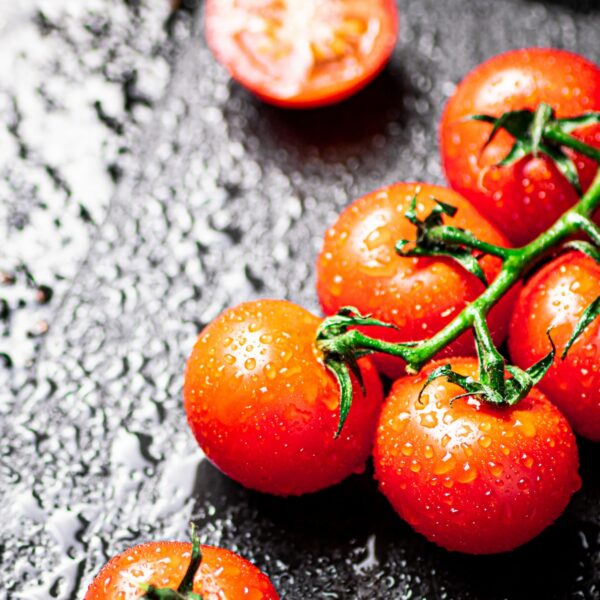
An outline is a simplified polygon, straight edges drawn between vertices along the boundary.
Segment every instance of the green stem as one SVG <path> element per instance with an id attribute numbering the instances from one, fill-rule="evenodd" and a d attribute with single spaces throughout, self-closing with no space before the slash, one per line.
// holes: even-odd
<path id="1" fill-rule="evenodd" d="M 556 143 L 570 148 L 585 156 L 586 156 L 599 163 L 600 163 L 600 149 L 598 149 L 585 143 L 571 135 L 561 130 L 559 126 L 553 125 L 548 125 L 544 131 L 544 137 Z"/>
<path id="2" fill-rule="evenodd" d="M 407 372 L 417 372 L 440 351 L 468 329 L 478 325 L 480 336 L 479 343 L 485 343 L 486 335 L 481 326 L 482 321 L 492 308 L 523 275 L 537 259 L 571 235 L 579 231 L 587 232 L 596 242 L 600 235 L 598 229 L 589 219 L 600 206 L 600 168 L 589 189 L 577 204 L 564 214 L 548 229 L 527 245 L 507 252 L 500 273 L 479 297 L 469 305 L 454 319 L 434 336 L 421 342 L 400 343 L 396 344 L 372 338 L 356 330 L 350 330 L 331 340 L 322 340 L 320 344 L 325 352 L 335 352 L 343 355 L 348 349 L 375 351 L 403 358 L 407 363 Z M 460 244 L 472 241 L 466 238 Z"/>
<path id="3" fill-rule="evenodd" d="M 457 246 L 463 246 L 505 259 L 509 256 L 514 253 L 514 249 L 500 247 L 480 240 L 468 231 L 449 226 L 440 226 L 431 228 L 428 235 L 431 241 L 437 240 L 450 243 Z"/>
<path id="4" fill-rule="evenodd" d="M 503 396 L 505 387 L 504 376 L 504 360 L 500 353 L 496 348 L 484 315 L 477 312 L 474 316 L 474 330 L 480 365 L 480 382 L 485 385 L 489 386 L 496 390 Z"/>

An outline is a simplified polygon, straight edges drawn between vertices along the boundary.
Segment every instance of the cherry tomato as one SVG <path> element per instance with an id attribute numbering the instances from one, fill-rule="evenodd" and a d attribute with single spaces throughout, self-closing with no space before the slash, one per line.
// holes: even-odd
<path id="1" fill-rule="evenodd" d="M 112 558 L 100 571 L 88 589 L 85 600 L 133 600 L 143 597 L 145 592 L 140 585 L 145 584 L 163 588 L 177 589 L 183 578 L 190 563 L 192 543 L 166 541 L 145 543 L 135 546 Z M 252 564 L 240 556 L 225 549 L 202 545 L 202 562 L 194 578 L 193 592 L 202 595 L 203 600 L 233 599 L 238 600 L 278 600 L 279 597 L 268 577 Z"/>
<path id="2" fill-rule="evenodd" d="M 206 7 L 206 34 L 208 43 L 216 57 L 228 70 L 232 77 L 267 102 L 284 107 L 301 108 L 320 106 L 337 102 L 353 94 L 373 79 L 382 69 L 390 57 L 397 38 L 397 10 L 393 0 L 283 0 L 208 0 Z"/>
<path id="3" fill-rule="evenodd" d="M 520 294 L 510 326 L 509 345 L 510 354 L 515 363 L 522 367 L 528 367 L 548 353 L 550 344 L 545 331 L 552 326 L 551 335 L 557 347 L 557 355 L 551 368 L 538 385 L 561 410 L 569 420 L 575 431 L 583 436 L 600 442 L 600 318 L 592 321 L 573 345 L 564 361 L 560 356 L 584 310 L 600 295 L 600 266 L 594 260 L 579 252 L 571 252 L 561 256 L 544 266 L 528 281 Z"/>
<path id="4" fill-rule="evenodd" d="M 375 472 L 382 491 L 402 518 L 428 539 L 447 549 L 476 554 L 486 554 L 511 550 L 536 536 L 562 513 L 572 495 L 580 486 L 576 440 L 566 420 L 555 406 L 535 389 L 515 407 L 492 407 L 474 396 L 453 399 L 464 391 L 443 378 L 435 380 L 425 389 L 420 402 L 418 396 L 429 373 L 437 366 L 448 361 L 435 361 L 416 376 L 407 376 L 396 381 L 384 406 L 379 422 L 374 451 Z M 451 363 L 454 370 L 464 375 L 479 377 L 476 358 L 452 358 Z"/>
<path id="5" fill-rule="evenodd" d="M 242 304 L 223 313 L 201 333 L 187 364 L 184 387 L 185 407 L 189 424 L 200 446 L 212 462 L 225 473 L 246 487 L 278 495 L 297 495 L 318 490 L 339 482 L 350 474 L 363 468 L 371 450 L 374 431 L 382 398 L 381 384 L 375 369 L 368 359 L 359 361 L 367 395 L 354 380 L 354 401 L 341 435 L 335 439 L 339 416 L 339 391 L 337 381 L 324 365 L 322 354 L 314 342 L 320 319 L 298 306 L 285 301 L 265 300 Z"/>
<path id="6" fill-rule="evenodd" d="M 508 52 L 494 57 L 476 68 L 461 82 L 447 105 L 441 121 L 440 129 L 442 162 L 450 185 L 469 200 L 490 219 L 499 226 L 514 244 L 521 245 L 530 241 L 547 228 L 578 199 L 576 191 L 551 160 L 543 155 L 536 157 L 530 155 L 507 167 L 493 166 L 507 155 L 513 143 L 513 138 L 503 130 L 484 151 L 484 146 L 491 130 L 492 125 L 466 120 L 471 115 L 488 114 L 498 117 L 505 112 L 526 109 L 534 110 L 540 102 L 545 102 L 554 108 L 559 118 L 576 116 L 587 112 L 600 110 L 600 68 L 581 56 L 560 50 L 535 48 Z M 572 153 L 584 190 L 589 186 L 597 170 L 595 162 L 581 155 Z M 600 148 L 600 124 L 576 130 L 573 135 L 590 145 Z"/>
<path id="7" fill-rule="evenodd" d="M 482 240 L 502 246 L 508 245 L 504 236 L 457 193 L 443 187 L 414 183 L 399 183 L 366 195 L 349 206 L 326 233 L 323 248 L 317 263 L 317 291 L 325 314 L 333 314 L 343 306 L 354 306 L 361 312 L 396 325 L 401 331 L 375 327 L 365 328 L 367 334 L 394 342 L 419 340 L 432 336 L 455 317 L 470 302 L 476 299 L 484 290 L 483 284 L 452 259 L 440 258 L 410 258 L 397 256 L 394 244 L 401 239 L 415 239 L 415 226 L 404 216 L 414 195 L 418 193 L 417 216 L 422 220 L 435 204 L 432 197 L 459 208 L 453 218 L 445 218 L 446 223 L 469 230 Z M 496 342 L 501 343 L 506 333 L 509 319 L 516 294 L 510 291 L 490 313 L 490 325 Z M 378 354 L 374 361 L 387 376 L 396 377 L 404 372 L 403 360 Z M 474 354 L 473 335 L 466 333 L 449 346 L 442 355 Z M 493 257 L 484 257 L 479 261 L 488 281 L 493 280 L 501 268 L 501 262 Z"/>

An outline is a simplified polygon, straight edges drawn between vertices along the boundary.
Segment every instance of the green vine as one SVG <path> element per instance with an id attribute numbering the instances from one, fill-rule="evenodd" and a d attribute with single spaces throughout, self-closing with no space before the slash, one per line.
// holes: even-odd
<path id="1" fill-rule="evenodd" d="M 347 307 L 322 322 L 317 334 L 317 342 L 324 354 L 326 364 L 339 382 L 341 398 L 338 436 L 343 426 L 352 403 L 352 373 L 361 382 L 357 359 L 378 352 L 404 359 L 407 373 L 416 373 L 437 354 L 465 331 L 473 329 L 480 370 L 480 381 L 453 372 L 450 365 L 439 366 L 428 376 L 425 386 L 438 377 L 446 377 L 464 390 L 466 395 L 477 395 L 493 405 L 513 405 L 523 399 L 544 376 L 555 358 L 555 346 L 548 331 L 552 351 L 526 370 L 506 363 L 492 340 L 486 319 L 489 312 L 509 290 L 548 251 L 559 246 L 574 234 L 584 234 L 590 241 L 572 241 L 564 244 L 564 248 L 580 251 L 600 262 L 600 228 L 590 219 L 596 209 L 600 208 L 600 168 L 594 180 L 578 203 L 565 213 L 548 229 L 527 245 L 514 249 L 500 247 L 479 240 L 471 232 L 443 224 L 444 215 L 454 216 L 456 208 L 439 201 L 424 220 L 417 219 L 414 198 L 405 216 L 416 228 L 416 241 L 400 240 L 395 247 L 400 256 L 442 256 L 454 259 L 487 286 L 483 293 L 433 337 L 425 340 L 394 343 L 371 337 L 356 328 L 373 325 L 389 327 L 395 326 L 359 313 L 355 308 Z M 554 161 L 559 169 L 579 192 L 580 186 L 576 168 L 563 149 L 568 147 L 600 163 L 600 150 L 587 145 L 569 134 L 575 129 L 600 122 L 600 112 L 569 119 L 556 119 L 549 105 L 541 104 L 536 111 L 513 111 L 496 118 L 485 115 L 476 115 L 471 119 L 494 124 L 487 143 L 492 141 L 500 129 L 505 129 L 514 137 L 515 143 L 507 156 L 499 164 L 504 167 L 529 154 L 545 154 Z M 562 360 L 588 324 L 600 314 L 600 297 L 584 311 L 561 355 Z M 502 267 L 497 277 L 488 286 L 475 254 L 496 256 L 502 260 Z"/>

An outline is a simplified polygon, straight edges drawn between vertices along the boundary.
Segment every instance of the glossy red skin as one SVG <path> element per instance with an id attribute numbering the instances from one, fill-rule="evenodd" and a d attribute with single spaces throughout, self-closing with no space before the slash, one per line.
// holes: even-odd
<path id="1" fill-rule="evenodd" d="M 367 393 L 363 395 L 358 384 L 354 380 L 354 398 L 352 408 L 340 437 L 334 440 L 339 417 L 339 390 L 336 380 L 324 365 L 322 354 L 315 345 L 316 332 L 321 320 L 297 305 L 281 300 L 264 300 L 239 305 L 224 312 L 201 333 L 188 361 L 184 386 L 185 407 L 189 424 L 200 446 L 212 462 L 225 473 L 246 487 L 277 495 L 297 495 L 319 490 L 339 482 L 352 473 L 362 470 L 371 450 L 375 427 L 382 399 L 382 389 L 376 370 L 368 359 L 359 361 Z"/>
<path id="2" fill-rule="evenodd" d="M 440 125 L 441 156 L 447 179 L 452 187 L 474 203 L 476 207 L 502 229 L 514 245 L 519 246 L 530 241 L 556 221 L 564 211 L 577 202 L 577 193 L 552 162 L 544 156 L 528 156 L 509 167 L 492 167 L 508 154 L 514 139 L 503 130 L 482 154 L 481 152 L 493 126 L 465 119 L 473 114 L 488 114 L 499 116 L 506 111 L 536 108 L 539 103 L 545 102 L 554 108 L 558 117 L 569 117 L 600 110 L 600 67 L 580 56 L 562 50 L 533 48 L 511 51 L 494 57 L 471 71 L 459 85 L 447 104 Z M 572 152 L 583 189 L 588 189 L 598 167 L 591 159 Z M 577 130 L 572 134 L 588 144 L 600 148 L 600 124 Z"/>
<path id="3" fill-rule="evenodd" d="M 578 434 L 595 441 L 600 441 L 600 318 L 591 322 L 571 348 L 565 360 L 561 360 L 560 356 L 584 310 L 600 295 L 600 266 L 592 259 L 577 251 L 562 255 L 546 265 L 529 280 L 520 294 L 510 326 L 509 349 L 513 362 L 525 369 L 551 351 L 545 331 L 552 326 L 551 336 L 557 347 L 557 354 L 552 366 L 538 386 L 556 404 L 569 420 L 573 428 Z"/>
<path id="4" fill-rule="evenodd" d="M 101 570 L 88 589 L 85 600 L 133 600 L 142 597 L 145 593 L 139 584 L 145 584 L 176 589 L 183 579 L 191 559 L 191 543 L 167 541 L 165 542 L 152 542 L 135 546 L 112 558 Z M 202 545 L 202 563 L 194 578 L 193 592 L 202 595 L 203 600 L 279 600 L 278 595 L 268 577 L 252 564 L 238 555 L 225 549 Z"/>
<path id="5" fill-rule="evenodd" d="M 415 239 L 415 227 L 404 216 L 418 188 L 418 216 L 423 219 L 435 204 L 431 196 L 459 208 L 454 218 L 445 217 L 443 222 L 472 231 L 481 240 L 503 246 L 509 245 L 506 238 L 466 200 L 452 190 L 434 185 L 411 183 L 397 183 L 364 196 L 345 209 L 336 222 L 326 233 L 322 251 L 317 262 L 317 291 L 324 312 L 329 315 L 346 306 L 354 306 L 361 312 L 396 325 L 401 330 L 373 327 L 363 329 L 368 335 L 395 342 L 425 339 L 432 336 L 458 315 L 461 310 L 484 291 L 484 285 L 452 259 L 438 258 L 404 258 L 397 255 L 393 247 L 399 239 Z M 514 288 L 491 311 L 489 322 L 495 342 L 500 345 L 506 335 L 510 316 L 516 295 Z M 374 360 L 382 372 L 393 378 L 404 374 L 404 360 L 384 355 L 376 355 Z M 468 332 L 449 345 L 439 356 L 474 354 L 473 336 Z M 500 260 L 487 256 L 480 261 L 488 281 L 493 281 L 501 267 Z"/>
<path id="6" fill-rule="evenodd" d="M 576 440 L 566 420 L 556 407 L 535 389 L 514 408 L 497 408 L 485 405 L 474 397 L 456 399 L 450 408 L 450 400 L 464 391 L 440 378 L 429 385 L 419 404 L 418 395 L 432 369 L 449 361 L 437 361 L 429 365 L 418 375 L 405 377 L 396 381 L 385 403 L 379 422 L 374 451 L 375 474 L 381 489 L 401 517 L 429 540 L 449 550 L 473 554 L 487 554 L 508 551 L 530 540 L 553 522 L 564 510 L 573 494 L 580 486 Z M 478 376 L 477 360 L 473 358 L 452 358 L 453 369 L 465 375 Z"/>
<path id="7" fill-rule="evenodd" d="M 359 57 L 357 71 L 350 75 L 344 75 L 344 71 L 351 72 L 342 64 L 324 63 L 323 71 L 324 75 L 317 77 L 315 68 L 307 81 L 298 85 L 298 89 L 285 93 L 278 89 L 273 73 L 277 73 L 278 66 L 270 63 L 271 73 L 260 66 L 260 62 L 254 59 L 251 54 L 242 50 L 239 44 L 227 31 L 227 25 L 231 20 L 231 10 L 223 0 L 207 0 L 205 29 L 208 45 L 217 59 L 229 72 L 233 78 L 264 101 L 280 107 L 296 109 L 313 108 L 337 103 L 351 96 L 370 83 L 381 71 L 389 60 L 397 40 L 398 30 L 398 17 L 396 3 L 392 0 L 373 0 L 370 9 L 373 16 L 377 18 L 381 30 L 374 45 L 370 51 Z"/>

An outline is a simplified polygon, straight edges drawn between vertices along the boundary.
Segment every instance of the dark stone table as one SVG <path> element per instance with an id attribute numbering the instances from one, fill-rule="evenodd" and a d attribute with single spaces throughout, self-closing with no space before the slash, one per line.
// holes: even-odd
<path id="1" fill-rule="evenodd" d="M 435 129 L 443 105 L 459 78 L 483 59 L 509 48 L 538 45 L 569 48 L 600 62 L 600 5 L 598 1 L 462 0 L 401 0 L 401 40 L 389 67 L 369 88 L 340 106 L 309 112 L 287 112 L 261 104 L 229 80 L 208 53 L 202 35 L 202 8 L 189 1 L 173 12 L 167 0 L 24 0 L 0 6 L 0 550 L 0 598 L 81 598 L 91 577 L 111 555 L 145 539 L 184 538 L 190 518 L 199 524 L 203 540 L 239 551 L 269 573 L 284 599 L 431 599 L 600 598 L 600 451 L 592 445 L 581 443 L 583 488 L 558 523 L 524 548 L 503 557 L 475 558 L 449 554 L 427 543 L 394 515 L 367 472 L 323 493 L 284 501 L 240 489 L 203 460 L 186 426 L 181 401 L 182 369 L 197 332 L 225 307 L 254 297 L 286 297 L 316 310 L 313 265 L 324 229 L 350 200 L 378 186 L 405 178 L 442 182 Z"/>

